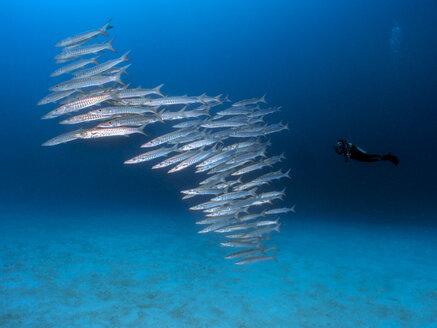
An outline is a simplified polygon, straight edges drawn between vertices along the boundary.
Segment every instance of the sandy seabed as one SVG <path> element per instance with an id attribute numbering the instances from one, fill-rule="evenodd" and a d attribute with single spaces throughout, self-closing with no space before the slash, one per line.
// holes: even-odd
<path id="1" fill-rule="evenodd" d="M 279 263 L 274 261 L 243 266 L 234 265 L 223 257 L 234 250 L 217 246 L 223 238 L 216 235 L 199 235 L 193 218 L 168 216 L 154 213 L 69 214 L 62 218 L 49 215 L 0 214 L 0 327 L 14 328 L 37 327 L 45 328 L 82 327 L 90 328 L 113 327 L 146 327 L 150 328 L 205 327 L 251 328 L 262 327 L 333 327 L 337 328 L 390 327 L 437 328 L 437 230 L 410 227 L 346 225 L 330 222 L 329 218 L 303 218 L 298 215 L 283 218 L 282 233 L 271 236 L 279 249 L 277 256 Z"/>

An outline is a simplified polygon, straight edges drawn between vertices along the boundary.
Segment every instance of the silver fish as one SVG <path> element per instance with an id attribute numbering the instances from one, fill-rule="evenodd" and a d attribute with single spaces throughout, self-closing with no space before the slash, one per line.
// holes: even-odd
<path id="1" fill-rule="evenodd" d="M 130 51 L 128 51 L 119 58 L 107 61 L 90 68 L 75 72 L 75 73 L 72 74 L 77 78 L 84 78 L 101 74 L 107 71 L 118 64 L 124 62 L 130 61 L 130 59 L 126 57 L 128 55 Z"/>
<path id="2" fill-rule="evenodd" d="M 154 169 L 166 167 L 171 165 L 176 164 L 183 161 L 192 156 L 197 152 L 195 151 L 189 151 L 191 152 L 186 152 L 178 154 L 163 161 L 153 166 L 152 169 Z"/>
<path id="3" fill-rule="evenodd" d="M 272 246 L 274 247 L 262 248 L 260 248 L 245 250 L 237 252 L 236 252 L 225 257 L 225 259 L 231 259 L 243 257 L 247 257 L 252 256 L 258 253 L 264 253 L 264 254 L 271 250 L 276 250 L 276 246 Z"/>
<path id="4" fill-rule="evenodd" d="M 117 127 L 113 128 L 95 128 L 87 130 L 84 131 L 79 134 L 81 138 L 85 139 L 96 138 L 116 136 L 126 136 L 132 134 L 141 134 L 145 135 L 144 130 L 143 132 L 143 127 L 138 128 L 124 127 Z"/>
<path id="5" fill-rule="evenodd" d="M 296 205 L 294 205 L 290 208 L 277 208 L 269 210 L 264 211 L 264 214 L 268 215 L 279 214 L 285 213 L 289 212 L 296 213 L 295 208 Z"/>
<path id="6" fill-rule="evenodd" d="M 97 127 L 110 127 L 133 126 L 141 126 L 143 125 L 155 123 L 161 121 L 156 116 L 144 115 L 136 114 L 138 115 L 125 115 L 121 117 L 115 116 L 117 118 L 114 118 L 108 121 L 104 122 L 98 124 Z M 106 115 L 103 115 L 107 118 L 110 118 Z"/>
<path id="7" fill-rule="evenodd" d="M 255 104 L 260 103 L 267 103 L 265 99 L 266 94 L 265 96 L 264 94 L 261 98 L 256 98 L 248 99 L 236 102 L 233 104 L 232 105 L 233 107 L 246 106 Z"/>
<path id="8" fill-rule="evenodd" d="M 90 107 L 96 105 L 113 98 L 113 96 L 111 93 L 108 93 L 97 96 L 86 97 L 61 106 L 50 112 L 42 117 L 42 119 L 54 118 L 59 116 L 78 111 L 82 109 Z"/>
<path id="9" fill-rule="evenodd" d="M 55 59 L 60 60 L 66 60 L 83 56 L 90 54 L 95 54 L 101 51 L 108 50 L 114 52 L 116 52 L 112 46 L 112 43 L 115 38 L 112 38 L 109 42 L 101 44 L 95 44 L 71 49 L 67 49 L 55 57 Z"/>
<path id="10" fill-rule="evenodd" d="M 240 265 L 249 264 L 254 263 L 267 261 L 272 259 L 276 261 L 278 261 L 277 260 L 274 253 L 273 255 L 268 256 L 266 255 L 258 256 L 246 258 L 242 260 L 236 262 L 235 264 Z"/>
<path id="11" fill-rule="evenodd" d="M 154 147 L 167 142 L 171 140 L 186 136 L 192 133 L 194 131 L 191 129 L 182 129 L 164 135 L 156 138 L 142 145 L 141 148 Z"/>
<path id="12" fill-rule="evenodd" d="M 124 164 L 134 164 L 152 160 L 160 157 L 165 156 L 172 152 L 173 152 L 178 149 L 175 145 L 174 147 L 171 147 L 158 149 L 144 153 L 133 158 L 125 161 Z"/>
<path id="13" fill-rule="evenodd" d="M 151 89 L 141 89 L 140 87 L 133 89 L 126 89 L 118 93 L 118 97 L 122 99 L 126 98 L 137 97 L 141 97 L 152 94 L 155 94 L 159 96 L 164 97 L 160 90 L 164 85 L 165 84 L 161 84 L 156 87 Z"/>
<path id="14" fill-rule="evenodd" d="M 59 92 L 55 92 L 48 95 L 42 99 L 36 104 L 38 105 L 42 105 L 50 103 L 57 102 L 57 101 L 67 97 L 72 94 L 76 92 L 78 90 L 67 90 L 69 91 Z"/>
<path id="15" fill-rule="evenodd" d="M 97 65 L 99 64 L 97 60 L 100 56 L 96 56 L 96 57 L 84 59 L 77 61 L 61 67 L 53 72 L 50 76 L 53 77 L 68 73 L 80 68 L 81 68 L 90 64 L 94 64 Z"/>
<path id="16" fill-rule="evenodd" d="M 62 134 L 43 143 L 42 146 L 52 146 L 71 141 L 78 139 L 80 134 L 84 131 L 83 129 L 79 129 L 79 130 L 72 131 Z"/>
<path id="17" fill-rule="evenodd" d="M 106 32 L 107 28 L 108 29 L 114 28 L 113 27 L 109 25 L 111 20 L 111 18 L 107 23 L 97 30 L 86 32 L 70 37 L 67 38 L 59 42 L 54 46 L 59 47 L 64 47 L 79 43 L 85 41 L 86 41 L 96 36 L 101 34 L 102 35 L 109 36 Z"/>
<path id="18" fill-rule="evenodd" d="M 73 89 L 78 89 L 90 87 L 95 86 L 101 86 L 107 83 L 114 82 L 124 85 L 124 84 L 121 80 L 121 76 L 122 72 L 118 72 L 118 73 L 114 75 L 106 76 L 101 75 L 80 79 L 75 79 L 63 82 L 56 85 L 48 89 L 54 91 L 65 91 Z"/>

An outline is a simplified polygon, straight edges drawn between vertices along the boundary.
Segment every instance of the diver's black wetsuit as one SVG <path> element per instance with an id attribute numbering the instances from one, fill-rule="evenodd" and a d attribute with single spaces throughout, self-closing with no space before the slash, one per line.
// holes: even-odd
<path id="1" fill-rule="evenodd" d="M 339 154 L 343 154 L 346 162 L 350 159 L 352 159 L 363 162 L 372 162 L 383 161 L 387 160 L 391 162 L 395 165 L 397 165 L 399 161 L 397 157 L 389 153 L 387 155 L 369 154 L 363 150 L 356 146 L 346 140 L 341 139 L 337 141 L 335 148 L 334 146 L 335 151 Z"/>

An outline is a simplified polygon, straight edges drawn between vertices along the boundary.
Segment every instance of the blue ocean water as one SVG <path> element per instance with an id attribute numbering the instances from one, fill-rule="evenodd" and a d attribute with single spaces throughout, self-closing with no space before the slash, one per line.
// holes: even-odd
<path id="1" fill-rule="evenodd" d="M 437 327 L 437 250 L 436 227 L 437 220 L 436 127 L 437 45 L 435 36 L 437 7 L 436 2 L 384 1 L 269 1 L 167 1 L 69 1 L 7 2 L 0 4 L 0 21 L 3 49 L 0 55 L 3 65 L 1 84 L 2 108 L 0 191 L 0 327 L 433 327 Z M 149 88 L 165 82 L 163 90 L 168 95 L 228 94 L 233 101 L 265 94 L 270 105 L 283 107 L 274 120 L 288 122 L 291 131 L 272 136 L 272 153 L 285 152 L 287 159 L 283 166 L 292 168 L 292 178 L 287 184 L 287 205 L 297 204 L 297 214 L 282 216 L 281 234 L 274 234 L 278 261 L 238 267 L 223 259 L 226 254 L 217 235 L 197 235 L 196 217 L 180 198 L 179 190 L 193 187 L 198 178 L 190 171 L 172 176 L 144 165 L 126 168 L 122 161 L 137 154 L 144 136 L 42 147 L 41 143 L 67 130 L 51 121 L 39 120 L 49 107 L 35 105 L 53 84 L 49 75 L 54 69 L 55 43 L 67 36 L 103 25 L 111 17 L 113 26 L 114 46 L 120 54 L 131 49 L 130 83 Z M 393 153 L 401 159 L 397 168 L 389 163 L 346 163 L 331 148 L 338 138 L 345 138 L 372 153 Z M 146 133 L 155 136 L 165 130 L 153 126 Z"/>

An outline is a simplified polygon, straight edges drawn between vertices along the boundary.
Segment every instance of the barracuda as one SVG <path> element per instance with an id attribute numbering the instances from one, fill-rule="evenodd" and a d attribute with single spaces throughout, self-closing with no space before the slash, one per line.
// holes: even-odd
<path id="1" fill-rule="evenodd" d="M 102 73 L 123 62 L 126 62 L 131 60 L 126 56 L 128 55 L 130 51 L 128 51 L 119 58 L 113 60 L 109 60 L 103 63 L 97 65 L 93 67 L 86 69 L 73 73 L 76 79 L 77 78 L 83 78 L 97 75 Z"/>
<path id="2" fill-rule="evenodd" d="M 123 163 L 130 165 L 160 159 L 151 169 L 169 167 L 169 174 L 192 166 L 197 174 L 207 174 L 197 186 L 186 187 L 181 192 L 183 199 L 194 198 L 195 202 L 190 205 L 190 210 L 200 211 L 203 218 L 196 220 L 196 224 L 204 225 L 199 233 L 216 232 L 229 239 L 220 246 L 245 248 L 229 255 L 225 259 L 240 259 L 235 263 L 240 265 L 267 261 L 276 257 L 267 252 L 277 249 L 264 244 L 269 243 L 272 232 L 279 231 L 280 224 L 277 215 L 295 212 L 295 207 L 280 207 L 275 204 L 285 197 L 285 190 L 274 186 L 285 177 L 289 177 L 289 172 L 279 167 L 268 171 L 267 167 L 272 167 L 285 158 L 282 154 L 278 156 L 266 157 L 267 150 L 271 143 L 265 136 L 288 129 L 288 125 L 281 122 L 272 124 L 263 120 L 266 116 L 278 112 L 280 107 L 264 107 L 265 97 L 241 100 L 228 106 L 216 107 L 230 100 L 222 95 L 211 97 L 204 94 L 197 97 L 187 96 L 164 96 L 161 91 L 163 83 L 149 90 L 125 85 L 121 80 L 121 74 L 129 75 L 126 71 L 130 65 L 121 65 L 128 60 L 129 51 L 120 56 L 114 55 L 102 62 L 96 60 L 101 56 L 87 56 L 108 50 L 116 52 L 112 46 L 113 38 L 107 43 L 86 43 L 102 35 L 107 35 L 105 31 L 111 27 L 107 24 L 101 28 L 66 39 L 56 45 L 65 47 L 56 58 L 58 63 L 69 62 L 53 72 L 51 76 L 60 76 L 68 73 L 75 78 L 65 79 L 51 88 L 54 92 L 39 101 L 39 105 L 54 102 L 60 103 L 42 118 L 52 118 L 88 109 L 86 113 L 69 117 L 60 122 L 63 126 L 98 121 L 97 126 L 68 132 L 47 141 L 42 145 L 51 146 L 79 139 L 96 139 L 143 134 L 145 126 L 154 123 L 165 123 L 151 131 L 164 131 L 145 141 L 141 148 L 157 147 L 146 152 L 140 152 Z M 183 181 L 191 182 L 192 176 L 182 173 Z M 165 124 L 175 120 L 181 120 L 178 124 Z M 176 130 L 170 130 L 169 125 Z"/>
<path id="3" fill-rule="evenodd" d="M 152 169 L 154 169 L 166 167 L 176 164 L 185 160 L 186 159 L 190 158 L 192 156 L 197 152 L 193 151 L 195 152 L 190 151 L 192 152 L 187 152 L 179 154 L 178 154 L 159 163 L 153 166 Z"/>
<path id="4" fill-rule="evenodd" d="M 161 84 L 156 87 L 151 89 L 141 89 L 140 87 L 133 89 L 128 89 L 121 91 L 118 93 L 118 97 L 122 99 L 126 98 L 137 97 L 141 97 L 152 94 L 155 94 L 159 96 L 164 97 L 160 90 L 164 85 L 165 84 Z"/>
<path id="5" fill-rule="evenodd" d="M 94 110 L 88 113 L 93 114 L 98 114 L 110 116 L 117 115 L 136 114 L 140 115 L 149 113 L 156 114 L 155 110 L 156 109 L 147 107 L 147 108 L 143 107 L 123 106 L 117 107 L 119 106 L 115 106 L 111 107 L 106 107 Z"/>
<path id="6" fill-rule="evenodd" d="M 110 93 L 106 93 L 98 96 L 88 97 L 68 103 L 59 107 L 52 111 L 42 117 L 44 119 L 52 118 L 64 115 L 68 113 L 72 113 L 101 103 L 110 99 L 113 99 L 113 95 Z"/>
<path id="7" fill-rule="evenodd" d="M 54 46 L 59 47 L 64 47 L 69 46 L 82 42 L 87 41 L 101 34 L 102 35 L 108 36 L 107 32 L 105 31 L 114 27 L 109 25 L 111 20 L 111 18 L 107 23 L 97 30 L 86 32 L 70 37 L 67 38 L 59 42 Z"/>
<path id="8" fill-rule="evenodd" d="M 167 172 L 169 173 L 173 173 L 179 171 L 197 163 L 203 160 L 204 159 L 209 157 L 213 155 L 217 152 L 216 148 L 213 148 L 209 150 L 202 150 L 197 154 L 181 162 L 176 166 L 172 169 Z"/>
<path id="9" fill-rule="evenodd" d="M 42 105 L 50 103 L 57 102 L 57 101 L 67 97 L 76 92 L 78 90 L 67 90 L 69 91 L 59 92 L 55 92 L 48 95 L 42 99 L 36 104 L 38 105 Z"/>
<path id="10" fill-rule="evenodd" d="M 98 138 L 116 136 L 126 136 L 132 134 L 141 134 L 145 135 L 144 130 L 143 132 L 143 127 L 137 128 L 121 127 L 118 127 L 114 128 L 95 128 L 87 130 L 84 131 L 79 134 L 81 138 L 85 139 Z"/>
<path id="11" fill-rule="evenodd" d="M 143 154 L 137 156 L 131 159 L 125 161 L 124 164 L 134 164 L 138 163 L 152 160 L 160 157 L 165 156 L 177 150 L 177 146 L 173 146 L 175 147 L 163 148 L 147 152 Z"/>
<path id="12" fill-rule="evenodd" d="M 78 124 L 88 122 L 103 120 L 113 117 L 117 116 L 116 115 L 112 115 L 110 116 L 102 114 L 96 113 L 85 113 L 87 114 L 77 115 L 62 121 L 58 123 L 63 124 Z M 97 127 L 102 127 L 98 125 Z"/>
<path id="13" fill-rule="evenodd" d="M 98 44 L 80 47 L 67 49 L 55 57 L 55 59 L 60 60 L 67 60 L 71 58 L 75 58 L 86 55 L 90 54 L 94 54 L 104 50 L 108 50 L 114 52 L 116 52 L 112 46 L 112 44 L 114 38 L 109 41 L 109 42 L 102 44 Z"/>
<path id="14" fill-rule="evenodd" d="M 180 129 L 182 130 L 175 131 L 156 138 L 142 145 L 141 148 L 143 148 L 154 147 L 162 144 L 174 139 L 189 135 L 194 131 L 191 129 Z"/>
<path id="15" fill-rule="evenodd" d="M 107 83 L 114 82 L 118 83 L 122 85 L 126 85 L 121 81 L 121 76 L 122 72 L 118 72 L 117 74 L 108 76 L 100 75 L 86 78 L 69 80 L 70 81 L 63 82 L 52 87 L 48 90 L 55 91 L 68 91 L 66 90 L 85 88 L 95 86 L 101 86 Z"/>
<path id="16" fill-rule="evenodd" d="M 101 55 L 91 58 L 84 59 L 71 63 L 60 68 L 53 72 L 50 76 L 53 77 L 68 73 L 80 68 L 81 68 L 90 64 L 94 64 L 97 65 L 99 64 L 97 60 L 100 56 Z"/>
<path id="17" fill-rule="evenodd" d="M 160 122 L 160 119 L 155 116 L 151 116 L 139 114 L 135 114 L 137 115 L 126 115 L 122 117 L 117 117 L 120 115 L 115 115 L 117 118 L 111 120 L 106 122 L 103 122 L 97 125 L 97 127 L 110 127 L 133 126 L 139 126 Z M 104 118 L 109 118 L 106 114 Z"/>

